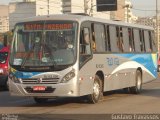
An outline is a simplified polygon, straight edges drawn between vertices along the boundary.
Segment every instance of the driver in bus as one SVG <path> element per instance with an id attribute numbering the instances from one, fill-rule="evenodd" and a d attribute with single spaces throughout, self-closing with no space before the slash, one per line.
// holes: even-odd
<path id="1" fill-rule="evenodd" d="M 73 36 L 66 36 L 65 38 L 67 49 L 72 49 L 73 48 L 72 37 Z"/>

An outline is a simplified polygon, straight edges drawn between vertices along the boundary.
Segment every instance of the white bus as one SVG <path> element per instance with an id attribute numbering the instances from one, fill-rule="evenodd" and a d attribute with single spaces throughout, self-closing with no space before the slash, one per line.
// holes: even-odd
<path id="1" fill-rule="evenodd" d="M 118 21 L 112 21 L 85 16 L 77 15 L 54 15 L 50 16 L 39 16 L 26 19 L 15 25 L 13 41 L 12 42 L 10 60 L 9 88 L 11 95 L 20 96 L 33 97 L 36 103 L 46 102 L 49 98 L 58 97 L 75 97 L 84 96 L 92 103 L 97 103 L 102 97 L 104 92 L 119 89 L 129 90 L 132 93 L 140 93 L 142 88 L 142 84 L 150 81 L 156 79 L 157 75 L 157 52 L 154 40 L 154 32 L 153 28 L 149 27 L 131 24 Z"/>

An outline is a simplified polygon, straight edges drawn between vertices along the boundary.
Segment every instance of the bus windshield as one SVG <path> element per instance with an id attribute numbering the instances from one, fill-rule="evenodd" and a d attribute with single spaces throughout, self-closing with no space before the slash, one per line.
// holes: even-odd
<path id="1" fill-rule="evenodd" d="M 20 23 L 16 25 L 14 34 L 14 38 L 12 44 L 10 62 L 11 65 L 22 69 L 22 68 L 35 70 L 42 70 L 42 68 L 46 67 L 46 69 L 50 70 L 53 68 L 63 68 L 73 64 L 76 58 L 76 39 L 77 23 L 72 21 L 38 21 L 34 22 L 30 22 Z"/>
<path id="2" fill-rule="evenodd" d="M 7 52 L 0 52 L 0 64 L 6 63 L 7 58 L 8 54 Z"/>

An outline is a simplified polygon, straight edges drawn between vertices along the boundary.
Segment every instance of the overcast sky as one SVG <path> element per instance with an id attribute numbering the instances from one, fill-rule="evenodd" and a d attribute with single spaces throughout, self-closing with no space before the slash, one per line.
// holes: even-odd
<path id="1" fill-rule="evenodd" d="M 154 16 L 155 15 L 156 5 L 156 0 L 131 0 L 132 4 L 133 4 L 133 8 L 132 9 L 134 14 L 138 16 Z M 0 4 L 7 4 L 12 0 L 0 0 Z M 157 1 L 159 1 L 158 6 L 159 4 L 159 11 L 160 9 L 160 0 Z M 18 0 L 13 0 L 16 1 L 20 1 Z"/>

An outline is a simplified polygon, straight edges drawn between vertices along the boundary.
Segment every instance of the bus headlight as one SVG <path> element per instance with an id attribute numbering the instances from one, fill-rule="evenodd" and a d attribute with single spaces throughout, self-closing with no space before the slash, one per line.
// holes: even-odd
<path id="1" fill-rule="evenodd" d="M 3 74 L 4 72 L 4 70 L 0 68 L 0 74 Z"/>
<path id="2" fill-rule="evenodd" d="M 10 74 L 9 77 L 12 81 L 16 83 L 20 83 L 20 80 L 16 77 L 14 75 Z"/>
<path id="3" fill-rule="evenodd" d="M 75 77 L 75 70 L 74 69 L 72 70 L 68 73 L 62 78 L 61 83 L 65 83 L 69 81 L 70 80 Z"/>

